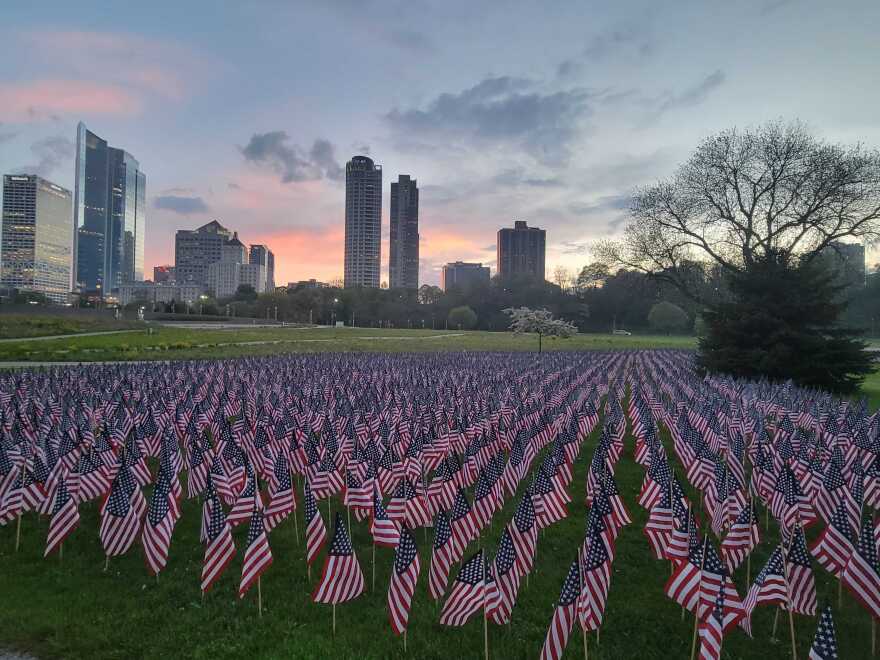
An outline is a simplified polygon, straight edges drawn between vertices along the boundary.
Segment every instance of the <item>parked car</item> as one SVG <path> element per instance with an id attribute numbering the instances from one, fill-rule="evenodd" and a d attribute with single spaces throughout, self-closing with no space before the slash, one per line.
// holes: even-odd
<path id="1" fill-rule="evenodd" d="M 616 329 L 612 331 L 613 336 L 614 335 L 631 336 L 632 334 L 631 332 L 623 329 Z"/>

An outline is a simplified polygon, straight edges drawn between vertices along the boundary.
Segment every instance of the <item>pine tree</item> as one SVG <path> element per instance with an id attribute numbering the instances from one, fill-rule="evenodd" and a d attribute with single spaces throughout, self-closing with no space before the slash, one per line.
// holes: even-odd
<path id="1" fill-rule="evenodd" d="M 850 393 L 857 389 L 866 375 L 872 371 L 871 360 L 859 331 L 840 327 L 838 321 L 847 304 L 841 295 L 843 287 L 835 283 L 834 273 L 825 269 L 815 260 L 798 260 L 783 253 L 771 253 L 730 277 L 730 299 L 711 306 L 704 313 L 706 332 L 700 343 L 700 364 L 710 371 L 751 378 L 765 377 L 775 380 L 792 380 L 799 385 L 823 388 L 841 393 Z"/>

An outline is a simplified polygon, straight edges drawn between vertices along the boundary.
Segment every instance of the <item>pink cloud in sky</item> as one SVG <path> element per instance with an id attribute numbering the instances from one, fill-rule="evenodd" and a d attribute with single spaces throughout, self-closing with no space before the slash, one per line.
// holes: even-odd
<path id="1" fill-rule="evenodd" d="M 11 122 L 25 122 L 43 118 L 49 115 L 78 114 L 91 113 L 98 114 L 127 115 L 136 114 L 141 108 L 140 100 L 130 91 L 122 87 L 75 80 L 40 80 L 19 84 L 0 84 L 0 120 Z"/>

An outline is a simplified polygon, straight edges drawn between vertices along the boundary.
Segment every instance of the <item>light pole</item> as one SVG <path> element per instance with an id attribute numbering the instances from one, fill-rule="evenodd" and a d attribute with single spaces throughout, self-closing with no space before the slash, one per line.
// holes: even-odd
<path id="1" fill-rule="evenodd" d="M 336 326 L 336 306 L 339 302 L 338 298 L 334 298 L 333 300 L 333 304 L 331 316 L 331 326 L 334 327 Z"/>

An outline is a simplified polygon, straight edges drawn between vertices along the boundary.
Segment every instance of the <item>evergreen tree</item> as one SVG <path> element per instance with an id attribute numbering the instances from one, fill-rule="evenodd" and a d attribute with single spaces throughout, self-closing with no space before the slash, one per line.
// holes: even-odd
<path id="1" fill-rule="evenodd" d="M 792 380 L 800 385 L 819 387 L 842 393 L 854 392 L 872 367 L 859 331 L 839 327 L 838 321 L 847 304 L 840 294 L 840 285 L 834 283 L 834 276 L 814 260 L 793 258 L 786 253 L 770 253 L 729 278 L 730 298 L 708 308 L 703 315 L 706 326 L 705 336 L 700 340 L 700 363 L 710 371 L 751 378 L 765 377 L 776 380 Z"/>

